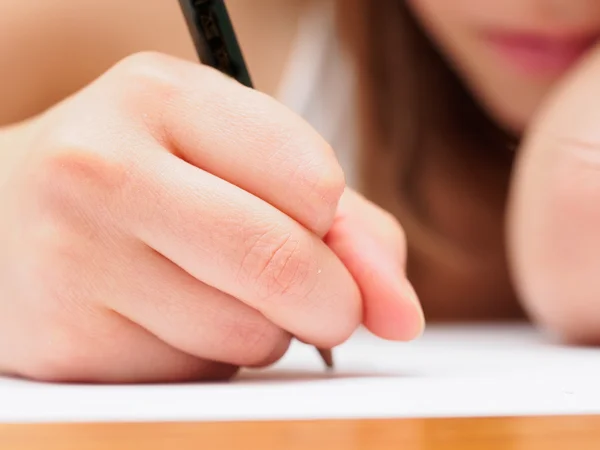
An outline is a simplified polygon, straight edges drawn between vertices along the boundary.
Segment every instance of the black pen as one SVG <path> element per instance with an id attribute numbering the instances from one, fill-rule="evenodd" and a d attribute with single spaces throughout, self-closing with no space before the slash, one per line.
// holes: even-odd
<path id="1" fill-rule="evenodd" d="M 199 59 L 203 64 L 213 67 L 230 76 L 247 87 L 254 88 L 227 9 L 223 0 L 178 0 L 183 13 Z M 317 349 L 326 366 L 331 369 L 334 365 L 332 351 L 328 349 Z"/>

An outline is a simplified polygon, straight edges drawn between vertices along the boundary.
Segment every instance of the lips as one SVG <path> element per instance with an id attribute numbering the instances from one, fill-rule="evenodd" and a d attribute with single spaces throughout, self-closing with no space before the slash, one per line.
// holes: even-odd
<path id="1" fill-rule="evenodd" d="M 538 33 L 525 33 L 495 32 L 487 35 L 487 41 L 496 52 L 501 56 L 504 61 L 515 69 L 530 75 L 558 75 L 566 71 L 572 66 L 598 41 L 600 34 L 591 34 L 583 36 L 555 36 Z"/>

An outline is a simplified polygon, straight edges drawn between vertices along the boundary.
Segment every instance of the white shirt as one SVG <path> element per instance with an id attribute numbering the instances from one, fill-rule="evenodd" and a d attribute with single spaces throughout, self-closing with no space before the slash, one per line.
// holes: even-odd
<path id="1" fill-rule="evenodd" d="M 356 162 L 358 143 L 357 137 L 355 71 L 349 55 L 340 42 L 336 28 L 336 20 L 333 2 L 321 0 L 302 18 L 296 40 L 277 96 L 280 101 L 308 121 L 332 146 L 345 173 L 347 184 L 356 189 Z"/>

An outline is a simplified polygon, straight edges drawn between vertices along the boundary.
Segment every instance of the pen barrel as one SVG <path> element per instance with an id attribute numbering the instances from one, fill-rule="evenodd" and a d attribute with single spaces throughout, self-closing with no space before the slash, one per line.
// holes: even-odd
<path id="1" fill-rule="evenodd" d="M 253 87 L 251 79 L 238 41 L 235 34 L 232 23 L 225 4 L 223 0 L 178 0 L 185 17 L 188 28 L 199 56 L 202 63 L 213 67 L 249 87 Z"/>

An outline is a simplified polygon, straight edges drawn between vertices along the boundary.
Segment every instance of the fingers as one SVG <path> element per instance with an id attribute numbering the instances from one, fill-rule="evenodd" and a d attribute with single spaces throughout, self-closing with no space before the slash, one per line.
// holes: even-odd
<path id="1" fill-rule="evenodd" d="M 101 313 L 97 312 L 93 316 L 81 317 L 81 322 L 63 323 L 47 320 L 35 328 L 43 340 L 26 336 L 20 341 L 21 355 L 11 361 L 11 366 L 20 368 L 11 374 L 48 382 L 116 383 L 140 383 L 227 380 L 236 374 L 237 367 L 194 357 L 170 346 L 137 325 L 111 311 L 105 311 Z"/>
<path id="2" fill-rule="evenodd" d="M 360 295 L 352 277 L 336 256 L 319 238 L 283 213 L 262 200 L 219 178 L 181 161 L 169 153 L 156 151 L 147 161 L 146 180 L 138 180 L 132 186 L 132 191 L 123 192 L 124 203 L 131 206 L 121 219 L 136 237 L 202 282 L 241 300 L 293 335 L 315 345 L 334 346 L 348 338 L 361 320 Z M 141 202 L 140 191 L 145 193 Z"/>
<path id="3" fill-rule="evenodd" d="M 241 85 L 209 68 L 165 56 L 144 54 L 135 56 L 119 66 L 116 71 L 126 80 L 136 79 L 141 89 L 151 86 L 156 95 L 150 96 L 143 90 L 138 95 L 132 94 L 129 87 L 130 108 L 137 117 L 144 117 L 144 112 L 154 111 L 158 114 L 145 115 L 144 122 L 153 135 L 182 159 L 263 199 L 321 237 L 329 228 L 345 183 L 343 173 L 330 147 L 308 124 L 270 97 Z"/>
<path id="4" fill-rule="evenodd" d="M 262 314 L 234 298 L 197 280 L 177 266 L 149 248 L 140 250 L 137 245 L 132 251 L 138 263 L 129 270 L 116 275 L 116 283 L 121 287 L 106 299 L 108 306 L 143 327 L 169 345 L 197 358 L 222 362 L 237 366 L 263 366 L 271 364 L 281 358 L 288 348 L 290 341 L 290 335 L 265 318 Z"/>
<path id="5" fill-rule="evenodd" d="M 347 190 L 340 203 L 338 214 L 330 231 L 326 237 L 326 242 L 344 263 L 355 279 L 362 293 L 364 313 L 363 323 L 373 333 L 383 338 L 393 340 L 412 340 L 422 333 L 424 325 L 423 313 L 415 292 L 404 273 L 405 251 L 404 236 L 400 227 L 392 217 L 351 190 Z"/>
<path id="6" fill-rule="evenodd" d="M 128 91 L 123 105 L 137 115 L 159 143 L 170 148 L 173 154 L 187 162 L 188 166 L 167 163 L 170 155 L 165 155 L 158 184 L 166 187 L 165 192 L 155 194 L 152 210 L 161 205 L 161 214 L 170 214 L 171 226 L 155 221 L 139 232 L 144 241 L 203 282 L 242 300 L 299 338 L 321 345 L 334 345 L 345 339 L 360 320 L 359 295 L 350 275 L 340 262 L 319 240 L 329 228 L 344 185 L 343 175 L 330 148 L 306 123 L 267 96 L 246 88 L 207 68 L 163 56 L 139 55 L 114 68 Z M 183 221 L 187 224 L 174 232 L 172 225 Z M 179 203 L 186 200 L 190 208 L 184 213 Z M 217 264 L 209 266 L 202 262 L 212 260 Z"/>
<path id="7" fill-rule="evenodd" d="M 600 111 L 600 86 L 597 81 L 600 76 L 600 55 L 594 55 L 563 85 L 549 101 L 531 130 L 521 149 L 511 195 L 509 225 L 510 256 L 517 286 L 526 305 L 534 316 L 544 325 L 567 340 L 584 341 L 600 341 L 600 311 L 597 306 L 600 295 L 600 279 L 597 274 L 600 263 Z"/>
<path id="8" fill-rule="evenodd" d="M 173 264 L 162 269 L 180 268 L 190 276 L 187 282 L 173 272 L 172 280 L 150 288 L 166 290 L 167 283 L 178 283 L 187 288 L 164 304 L 176 308 L 177 304 L 199 320 L 203 310 L 190 297 L 202 297 L 215 310 L 223 309 L 222 325 L 205 329 L 207 340 L 195 342 L 192 319 L 159 317 L 160 300 L 152 292 L 138 287 L 157 308 L 119 301 L 112 308 L 141 325 L 150 333 L 193 356 L 220 356 L 208 343 L 224 338 L 226 354 L 219 359 L 251 364 L 266 364 L 284 351 L 289 338 L 282 330 L 316 346 L 332 347 L 346 340 L 360 323 L 362 311 L 359 291 L 349 272 L 322 240 L 331 220 L 344 184 L 328 147 L 300 121 L 260 94 L 246 89 L 211 70 L 186 63 L 146 56 L 130 59 L 83 92 L 57 108 L 45 124 L 45 153 L 38 167 L 44 182 L 37 182 L 48 210 L 71 228 L 84 230 L 85 235 L 101 236 L 100 248 L 118 240 L 142 242 Z M 245 355 L 238 351 L 236 333 L 247 333 L 261 343 Z M 133 273 L 132 279 L 160 280 L 163 276 L 158 272 L 143 278 Z M 126 279 L 114 287 L 126 287 Z M 99 271 L 96 265 L 85 270 Z M 249 316 L 248 308 L 258 312 Z"/>

